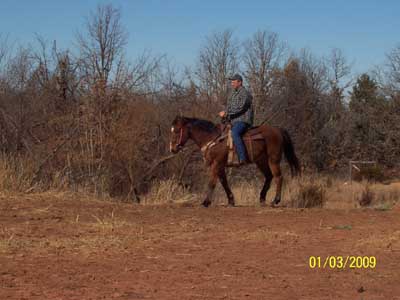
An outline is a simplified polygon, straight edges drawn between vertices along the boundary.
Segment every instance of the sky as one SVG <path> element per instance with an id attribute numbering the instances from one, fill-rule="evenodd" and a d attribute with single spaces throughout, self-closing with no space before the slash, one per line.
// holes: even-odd
<path id="1" fill-rule="evenodd" d="M 248 1 L 226 0 L 179 1 L 159 0 L 116 0 L 112 1 L 80 0 L 0 0 L 0 34 L 17 43 L 26 44 L 34 41 L 36 34 L 51 42 L 56 40 L 58 47 L 65 48 L 73 46 L 77 32 L 84 30 L 85 18 L 100 4 L 111 3 L 121 10 L 123 23 L 128 33 L 127 57 L 132 60 L 145 50 L 149 50 L 156 55 L 166 55 L 179 66 L 194 65 L 197 56 L 208 35 L 228 29 L 232 29 L 237 40 L 243 41 L 249 38 L 258 30 L 268 30 L 274 32 L 295 51 L 306 48 L 318 56 L 328 56 L 332 48 L 340 48 L 353 67 L 353 74 L 370 71 L 375 65 L 383 63 L 388 52 L 400 43 L 400 1 L 390 0 L 326 0 L 281 0 L 277 1 L 261 0 Z"/>

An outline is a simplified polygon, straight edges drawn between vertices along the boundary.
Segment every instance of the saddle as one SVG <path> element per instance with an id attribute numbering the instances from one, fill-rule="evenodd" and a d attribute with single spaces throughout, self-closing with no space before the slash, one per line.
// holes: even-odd
<path id="1" fill-rule="evenodd" d="M 257 131 L 258 127 L 251 127 L 243 134 L 242 139 L 246 147 L 248 157 L 250 161 L 253 161 L 254 157 L 253 148 L 253 141 L 256 140 L 263 140 L 264 138 L 258 130 Z M 232 132 L 231 127 L 232 126 L 228 125 L 228 137 L 227 141 L 228 151 L 228 165 L 239 165 L 239 158 L 233 143 Z"/>
<path id="2" fill-rule="evenodd" d="M 202 154 L 203 152 L 204 158 L 208 149 L 226 140 L 226 144 L 228 148 L 228 166 L 235 166 L 239 165 L 239 159 L 236 150 L 234 146 L 232 135 L 231 124 L 224 125 L 223 123 L 221 130 L 222 134 L 215 139 L 209 142 L 201 148 Z M 264 138 L 257 128 L 260 126 L 256 126 L 250 128 L 243 134 L 242 139 L 246 147 L 248 157 L 252 162 L 254 157 L 253 148 L 253 141 L 258 140 L 263 140 Z"/>

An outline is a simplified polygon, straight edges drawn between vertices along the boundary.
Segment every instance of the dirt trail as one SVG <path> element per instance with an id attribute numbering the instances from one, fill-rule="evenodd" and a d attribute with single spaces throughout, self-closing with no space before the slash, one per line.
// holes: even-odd
<path id="1" fill-rule="evenodd" d="M 208 299 L 400 299 L 400 211 L 396 209 L 379 211 L 372 209 L 338 210 L 319 209 L 299 210 L 280 208 L 239 207 L 235 208 L 217 207 L 208 208 L 173 206 L 138 206 L 81 199 L 66 195 L 46 195 L 11 197 L 0 198 L 0 299 Z M 327 256 L 349 256 L 376 256 L 377 264 L 375 268 L 309 268 L 309 256 L 320 256 L 323 264 Z"/>

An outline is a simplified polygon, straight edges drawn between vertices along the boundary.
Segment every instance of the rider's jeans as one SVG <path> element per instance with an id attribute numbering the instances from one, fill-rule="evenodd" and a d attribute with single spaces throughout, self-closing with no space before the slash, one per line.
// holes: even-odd
<path id="1" fill-rule="evenodd" d="M 245 132 L 248 128 L 250 126 L 246 122 L 238 121 L 232 125 L 232 136 L 235 147 L 238 154 L 239 159 L 241 162 L 246 160 L 247 155 L 246 154 L 246 149 L 243 141 L 241 137 Z"/>

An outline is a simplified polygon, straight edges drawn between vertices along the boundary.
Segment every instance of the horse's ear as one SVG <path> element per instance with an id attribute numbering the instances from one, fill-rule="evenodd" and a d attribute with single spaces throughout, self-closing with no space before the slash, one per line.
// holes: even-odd
<path id="1" fill-rule="evenodd" d="M 182 122 L 183 124 L 187 123 L 187 118 L 183 116 L 183 114 L 182 110 L 179 110 L 179 114 L 177 115 L 176 120 L 178 120 Z"/>
<path id="2" fill-rule="evenodd" d="M 183 124 L 186 123 L 186 118 L 184 117 L 180 114 L 178 114 L 175 118 L 173 122 L 174 126 L 175 125 L 179 123 Z"/>

